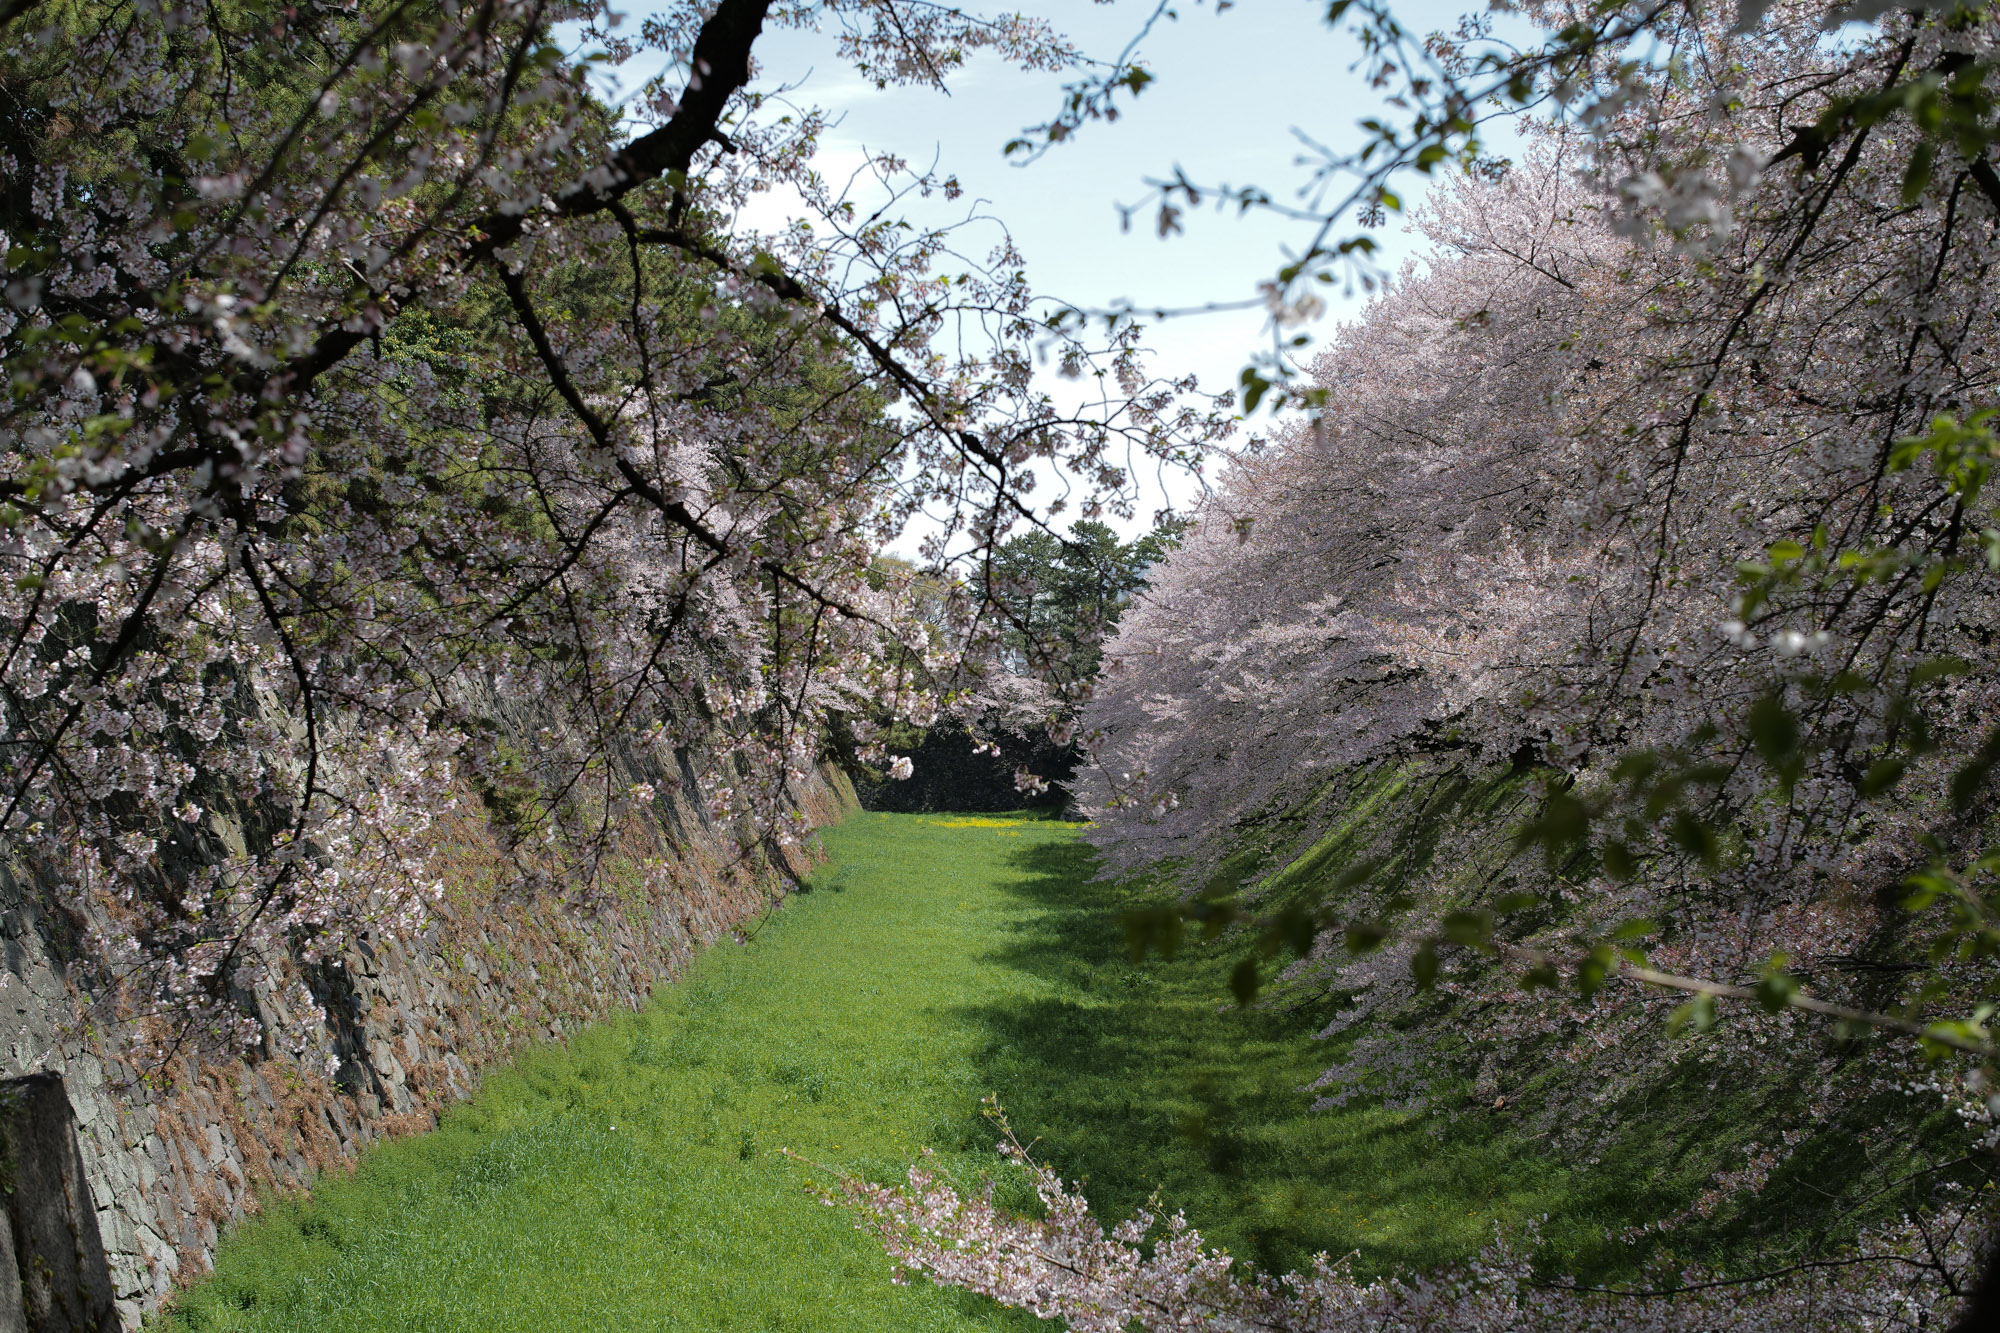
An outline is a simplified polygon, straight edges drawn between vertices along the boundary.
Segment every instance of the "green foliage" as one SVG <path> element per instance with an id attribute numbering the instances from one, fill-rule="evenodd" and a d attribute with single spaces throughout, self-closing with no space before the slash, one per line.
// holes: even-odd
<path id="1" fill-rule="evenodd" d="M 1001 663 L 1012 672 L 1043 677 L 1074 698 L 1086 692 L 1101 667 L 1102 645 L 1135 595 L 1145 587 L 1147 570 L 1172 548 L 1186 524 L 1170 518 L 1140 539 L 1124 543 L 1108 525 L 1085 520 L 1075 524 L 1066 538 L 1035 528 L 999 544 L 973 576 L 971 592 L 997 626 Z M 898 782 L 854 758 L 856 746 L 844 720 L 834 726 L 829 745 L 858 776 L 862 801 L 869 808 L 904 813 L 991 808 L 1020 800 L 1014 774 L 1025 770 L 1048 782 L 1044 803 L 1060 809 L 1069 799 L 1063 787 L 1076 770 L 1078 751 L 1062 732 L 1015 717 L 976 738 L 955 727 L 923 732 L 897 722 L 878 733 L 890 752 L 913 758 L 915 775 Z M 942 599 L 943 589 L 901 560 L 883 556 L 872 575 L 878 586 L 892 578 L 911 579 L 921 597 Z"/>
<path id="2" fill-rule="evenodd" d="M 1140 539 L 1125 543 L 1105 524 L 1086 520 L 1075 523 L 1067 539 L 1039 529 L 1019 535 L 996 547 L 980 582 L 1003 614 L 1007 650 L 1018 670 L 1045 670 L 1064 683 L 1089 680 L 1096 675 L 1101 658 L 1101 645 L 1134 595 L 1145 587 L 1147 569 L 1172 549 L 1187 524 L 1171 518 Z"/>

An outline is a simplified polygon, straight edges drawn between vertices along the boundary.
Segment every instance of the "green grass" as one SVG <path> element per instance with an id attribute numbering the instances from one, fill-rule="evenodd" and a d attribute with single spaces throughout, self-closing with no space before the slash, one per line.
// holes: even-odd
<path id="1" fill-rule="evenodd" d="M 1314 1116 L 1302 1091 L 1331 1053 L 1308 1038 L 1325 1014 L 1237 1009 L 1223 998 L 1233 954 L 1213 947 L 1130 964 L 1119 919 L 1144 891 L 1091 882 L 1092 859 L 1070 825 L 1042 821 L 864 814 L 824 835 L 833 860 L 744 946 L 717 946 L 644 1014 L 608 1023 L 488 1075 L 477 1099 L 448 1113 L 435 1133 L 373 1149 L 353 1176 L 323 1182 L 310 1202 L 280 1202 L 224 1240 L 214 1276 L 183 1295 L 167 1324 L 185 1330 L 809 1330 L 814 1333 L 1024 1329 L 1044 1326 L 960 1293 L 891 1285 L 880 1247 L 807 1192 L 816 1171 L 778 1152 L 892 1178 L 926 1145 L 964 1173 L 995 1168 L 979 1099 L 997 1092 L 1025 1136 L 1111 1216 L 1130 1212 L 1156 1190 L 1217 1241 L 1269 1268 L 1293 1267 L 1316 1250 L 1359 1250 L 1366 1271 L 1428 1266 L 1468 1256 L 1504 1224 L 1555 1211 L 1579 1236 L 1625 1220 L 1618 1181 L 1566 1173 L 1494 1128 L 1459 1121 L 1441 1138 L 1423 1118 L 1360 1107 Z"/>

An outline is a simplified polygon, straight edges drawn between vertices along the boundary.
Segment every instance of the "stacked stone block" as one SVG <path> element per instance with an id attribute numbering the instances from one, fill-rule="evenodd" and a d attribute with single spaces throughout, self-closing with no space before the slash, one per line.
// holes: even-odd
<path id="1" fill-rule="evenodd" d="M 347 1168 L 372 1141 L 429 1129 L 442 1107 L 471 1094 L 480 1070 L 528 1043 L 558 1039 L 581 1025 L 645 1005 L 655 987 L 679 975 L 696 951 L 763 909 L 810 868 L 801 850 L 768 847 L 747 861 L 708 819 L 693 791 L 681 784 L 662 792 L 656 843 L 671 861 L 667 883 L 642 900 L 604 895 L 560 906 L 505 887 L 477 902 L 446 901 L 420 938 L 362 941 L 333 968 L 309 977 L 341 1064 L 331 1079 L 274 1051 L 184 1063 L 166 1079 L 126 1058 L 127 1039 L 76 979 L 83 971 L 63 943 L 75 935 L 14 879 L 0 878 L 0 1078 L 45 1072 L 61 1074 L 74 1115 L 81 1163 L 111 1272 L 116 1322 L 131 1329 L 179 1283 L 205 1273 L 223 1229 L 271 1197 L 307 1189 L 322 1171 Z M 796 792 L 814 825 L 832 822 L 853 807 L 852 788 L 830 767 Z M 499 876 L 510 863 L 496 851 L 490 871 Z"/>

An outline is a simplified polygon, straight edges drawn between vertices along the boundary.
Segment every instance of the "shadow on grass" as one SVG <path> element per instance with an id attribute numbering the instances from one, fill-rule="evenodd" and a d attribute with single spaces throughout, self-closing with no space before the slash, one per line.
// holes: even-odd
<path id="1" fill-rule="evenodd" d="M 1101 1218 L 1129 1217 L 1157 1193 L 1166 1211 L 1183 1210 L 1210 1240 L 1272 1272 L 1301 1267 L 1315 1252 L 1359 1250 L 1366 1270 L 1428 1267 L 1466 1257 L 1491 1238 L 1494 1219 L 1513 1221 L 1547 1202 L 1565 1174 L 1478 1122 L 1455 1124 L 1442 1136 L 1429 1119 L 1365 1106 L 1315 1114 L 1306 1087 L 1336 1052 L 1311 1038 L 1331 1016 L 1328 1004 L 1240 1009 L 1228 1000 L 1226 978 L 1238 955 L 1228 943 L 1190 946 L 1174 959 L 1130 960 L 1121 915 L 1147 899 L 1146 889 L 1094 881 L 1095 853 L 1077 841 L 1025 847 L 1011 861 L 1021 875 L 1008 888 L 1029 906 L 1014 941 L 994 959 L 1045 983 L 1042 999 L 966 1013 L 986 1034 L 981 1071 L 1023 1136 L 1040 1139 L 1036 1152 L 1070 1179 L 1082 1179 Z"/>
<path id="2" fill-rule="evenodd" d="M 996 961 L 1040 980 L 1043 998 L 965 1014 L 986 1033 L 980 1071 L 1040 1158 L 1085 1187 L 1099 1218 L 1113 1222 L 1148 1206 L 1185 1212 L 1210 1241 L 1274 1274 L 1303 1267 L 1315 1252 L 1355 1253 L 1360 1274 L 1419 1271 L 1469 1259 L 1494 1239 L 1496 1224 L 1528 1245 L 1546 1266 L 1593 1280 L 1631 1280 L 1651 1259 L 1774 1267 L 1793 1245 L 1851 1241 L 1858 1214 L 1843 1208 L 1840 1226 L 1829 1231 L 1828 1198 L 1869 1199 L 1887 1216 L 1883 1183 L 1927 1160 L 1916 1144 L 1872 1155 L 1851 1138 L 1828 1134 L 1779 1171 L 1764 1194 L 1671 1234 L 1628 1243 L 1616 1237 L 1633 1225 L 1681 1212 L 1802 1094 L 1753 1082 L 1718 1088 L 1713 1073 L 1690 1067 L 1655 1087 L 1656 1105 L 1632 1108 L 1627 1130 L 1590 1165 L 1575 1165 L 1530 1138 L 1517 1120 L 1459 1101 L 1456 1114 L 1396 1113 L 1365 1101 L 1315 1114 L 1306 1087 L 1342 1050 L 1312 1039 L 1334 1012 L 1327 1002 L 1239 1009 L 1228 1000 L 1227 976 L 1247 946 L 1230 940 L 1188 945 L 1176 959 L 1130 960 L 1122 917 L 1160 892 L 1131 884 L 1094 882 L 1095 853 L 1078 841 L 1024 847 L 1009 862 L 1020 874 L 1005 887 L 1029 908 Z"/>

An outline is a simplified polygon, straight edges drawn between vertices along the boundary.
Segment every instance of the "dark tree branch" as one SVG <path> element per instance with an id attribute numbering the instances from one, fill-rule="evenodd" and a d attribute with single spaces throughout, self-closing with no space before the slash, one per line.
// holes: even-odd
<path id="1" fill-rule="evenodd" d="M 606 210 L 632 190 L 654 180 L 687 172 L 700 148 L 722 138 L 719 124 L 730 98 L 749 81 L 751 51 L 773 0 L 725 0 L 700 29 L 691 58 L 692 73 L 679 107 L 669 122 L 616 152 L 605 165 L 609 179 L 603 184 L 588 179 L 574 183 L 556 195 L 555 208 L 563 216 L 580 217 Z M 472 258 L 486 258 L 521 235 L 525 214 L 495 214 L 476 224 L 483 236 L 471 246 Z"/>

